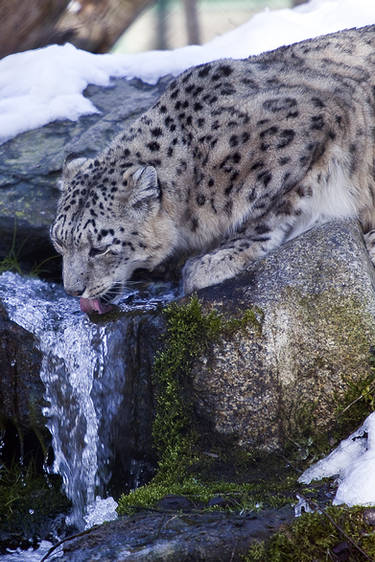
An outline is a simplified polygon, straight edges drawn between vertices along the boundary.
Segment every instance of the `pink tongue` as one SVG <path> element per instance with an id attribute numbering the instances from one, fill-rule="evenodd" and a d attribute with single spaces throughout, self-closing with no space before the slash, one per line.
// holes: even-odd
<path id="1" fill-rule="evenodd" d="M 80 298 L 80 305 L 81 311 L 87 314 L 91 313 L 92 312 L 96 312 L 99 314 L 103 314 L 107 312 L 112 309 L 112 305 L 106 305 L 100 302 L 100 299 L 96 299 Z"/>

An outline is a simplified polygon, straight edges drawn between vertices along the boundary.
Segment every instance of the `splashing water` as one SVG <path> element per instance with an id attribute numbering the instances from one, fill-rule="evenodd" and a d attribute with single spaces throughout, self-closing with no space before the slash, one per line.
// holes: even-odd
<path id="1" fill-rule="evenodd" d="M 69 523 L 81 528 L 85 527 L 85 514 L 95 511 L 93 506 L 100 501 L 110 477 L 109 467 L 111 456 L 108 443 L 111 422 L 123 400 L 126 372 L 126 361 L 118 352 L 123 346 L 126 330 L 122 321 L 114 330 L 114 322 L 100 325 L 93 324 L 80 310 L 78 301 L 66 296 L 61 286 L 23 277 L 6 271 L 0 277 L 0 298 L 11 320 L 33 334 L 37 339 L 39 348 L 43 355 L 40 376 L 45 386 L 45 399 L 47 404 L 43 412 L 47 420 L 47 426 L 52 436 L 52 443 L 55 455 L 53 471 L 62 475 L 65 492 L 72 502 L 73 508 Z M 147 303 L 147 308 L 152 308 L 159 299 Z M 146 302 L 135 302 L 135 307 L 145 306 Z M 173 297 L 171 293 L 166 296 L 167 300 Z"/>

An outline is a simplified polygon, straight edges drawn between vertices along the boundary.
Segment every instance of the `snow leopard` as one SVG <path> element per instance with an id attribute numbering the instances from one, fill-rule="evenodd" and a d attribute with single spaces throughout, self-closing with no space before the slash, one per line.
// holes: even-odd
<path id="1" fill-rule="evenodd" d="M 223 59 L 190 68 L 172 81 L 156 103 L 120 134 L 97 157 L 72 159 L 65 164 L 62 176 L 62 192 L 51 231 L 52 242 L 63 258 L 63 281 L 67 293 L 80 298 L 81 310 L 103 312 L 110 301 L 123 290 L 136 269 L 152 270 L 173 256 L 185 255 L 187 259 L 181 273 L 183 289 L 186 294 L 227 280 L 246 270 L 253 262 L 309 229 L 334 218 L 357 217 L 361 223 L 371 259 L 375 262 L 375 177 L 374 173 L 375 93 L 375 25 L 346 30 L 304 41 L 241 60 Z"/>

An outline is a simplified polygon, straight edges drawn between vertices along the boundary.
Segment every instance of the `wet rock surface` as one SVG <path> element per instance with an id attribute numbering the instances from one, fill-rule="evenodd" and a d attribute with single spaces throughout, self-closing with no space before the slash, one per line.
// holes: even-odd
<path id="1" fill-rule="evenodd" d="M 98 109 L 98 113 L 83 116 L 76 121 L 62 120 L 21 134 L 0 146 L 0 259 L 7 255 L 13 246 L 16 250 L 21 263 L 27 271 L 55 254 L 49 240 L 49 227 L 54 216 L 57 199 L 59 195 L 57 183 L 65 157 L 70 154 L 91 157 L 104 148 L 112 139 L 118 133 L 152 105 L 162 93 L 169 81 L 168 77 L 161 79 L 154 87 L 139 80 L 114 79 L 110 87 L 88 86 L 85 91 L 85 96 L 90 99 Z M 59 268 L 53 261 L 44 265 L 44 269 L 49 272 Z"/>
<path id="2" fill-rule="evenodd" d="M 7 313 L 0 303 L 0 363 L 1 367 L 0 390 L 1 418 L 5 424 L 9 421 L 16 422 L 20 430 L 30 431 L 33 424 L 40 429 L 45 427 L 45 420 L 42 414 L 44 386 L 40 378 L 42 355 L 37 346 L 37 341 L 35 337 L 20 326 L 9 320 Z"/>
<path id="3" fill-rule="evenodd" d="M 157 513 L 143 512 L 111 522 L 91 531 L 86 535 L 64 543 L 64 561 L 79 562 L 98 560 L 119 561 L 171 561 L 175 562 L 200 561 L 240 561 L 255 540 L 262 540 L 268 537 L 282 525 L 289 522 L 293 516 L 293 511 L 289 506 L 278 510 L 265 510 L 259 513 L 251 512 L 241 514 L 213 512 L 209 513 Z"/>

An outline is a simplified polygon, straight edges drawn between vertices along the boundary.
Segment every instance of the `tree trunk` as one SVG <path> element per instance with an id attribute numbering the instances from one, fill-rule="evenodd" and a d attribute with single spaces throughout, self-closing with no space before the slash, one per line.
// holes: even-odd
<path id="1" fill-rule="evenodd" d="M 151 0 L 75 0 L 71 2 L 67 0 L 0 0 L 1 29 L 0 40 L 0 58 L 13 53 L 44 46 L 53 43 L 61 44 L 68 41 L 80 48 L 97 53 L 107 52 L 143 9 L 154 2 Z"/>
<path id="2" fill-rule="evenodd" d="M 54 41 L 56 36 L 55 24 L 66 8 L 70 0 L 0 0 L 1 27 L 0 42 L 0 58 L 12 53 L 26 50 L 42 46 Z"/>
<path id="3" fill-rule="evenodd" d="M 156 41 L 156 48 L 159 50 L 168 50 L 167 27 L 168 27 L 167 23 L 167 5 L 169 0 L 158 0 L 156 8 L 157 8 L 157 18 Z"/>
<path id="4" fill-rule="evenodd" d="M 75 12 L 71 11 L 67 11 L 58 23 L 58 29 L 63 32 L 73 33 L 73 39 L 70 41 L 77 47 L 96 53 L 104 53 L 108 51 L 120 37 L 125 29 L 130 25 L 143 9 L 154 2 L 151 0 L 79 0 L 80 8 Z"/>
<path id="5" fill-rule="evenodd" d="M 187 32 L 188 40 L 188 44 L 200 44 L 200 37 L 199 22 L 197 4 L 197 0 L 184 0 L 185 15 Z"/>

